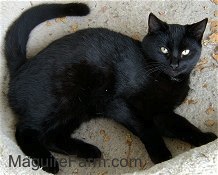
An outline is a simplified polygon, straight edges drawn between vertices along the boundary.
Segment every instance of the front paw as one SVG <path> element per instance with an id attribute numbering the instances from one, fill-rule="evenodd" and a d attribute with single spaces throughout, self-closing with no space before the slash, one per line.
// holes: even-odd
<path id="1" fill-rule="evenodd" d="M 204 143 L 202 144 L 206 144 L 213 141 L 217 139 L 217 137 L 214 133 L 208 132 L 206 133 L 204 133 L 204 142 L 203 140 Z"/>
<path id="2" fill-rule="evenodd" d="M 208 132 L 204 133 L 202 133 L 195 141 L 193 144 L 195 146 L 200 146 L 206 144 L 215 140 L 216 138 L 217 140 L 217 137 L 214 133 Z"/>
<path id="3" fill-rule="evenodd" d="M 166 161 L 172 158 L 172 156 L 169 150 L 167 149 L 161 149 L 163 150 L 152 152 L 154 153 L 149 153 L 150 159 L 151 157 L 152 162 L 156 164 L 159 163 Z"/>

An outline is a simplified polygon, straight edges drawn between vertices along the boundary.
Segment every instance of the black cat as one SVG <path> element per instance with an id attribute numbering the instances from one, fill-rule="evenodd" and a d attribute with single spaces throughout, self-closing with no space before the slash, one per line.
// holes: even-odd
<path id="1" fill-rule="evenodd" d="M 149 31 L 141 43 L 125 35 L 101 28 L 80 30 L 55 41 L 31 59 L 26 60 L 26 45 L 29 34 L 36 25 L 46 20 L 58 17 L 75 15 L 82 16 L 89 14 L 89 8 L 84 4 L 54 4 L 40 5 L 32 8 L 23 13 L 12 25 L 6 34 L 5 53 L 10 74 L 10 78 L 8 98 L 11 107 L 19 117 L 16 132 L 16 141 L 24 153 L 34 159 L 35 163 L 48 172 L 57 173 L 59 169 L 58 163 L 49 151 L 86 158 L 101 158 L 101 152 L 97 147 L 74 138 L 70 137 L 71 133 L 77 129 L 82 123 L 98 117 L 109 118 L 121 123 L 141 139 L 154 163 L 158 163 L 170 159 L 171 155 L 164 142 L 162 136 L 177 138 L 188 142 L 196 146 L 200 146 L 216 139 L 216 135 L 212 133 L 203 133 L 184 118 L 174 112 L 174 109 L 182 103 L 189 91 L 189 75 L 199 58 L 201 51 L 201 40 L 207 23 L 207 19 L 191 25 L 166 24 L 152 14 L 149 15 Z"/>

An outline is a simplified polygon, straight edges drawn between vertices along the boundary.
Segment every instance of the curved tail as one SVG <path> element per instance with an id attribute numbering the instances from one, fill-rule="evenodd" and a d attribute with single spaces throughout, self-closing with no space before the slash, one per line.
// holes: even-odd
<path id="1" fill-rule="evenodd" d="M 33 7 L 34 8 L 29 9 L 22 14 L 10 27 L 6 34 L 5 41 L 5 54 L 9 71 L 11 77 L 13 77 L 18 69 L 26 62 L 26 46 L 30 32 L 35 27 L 39 24 L 47 20 L 54 18 L 68 16 L 84 16 L 88 14 L 90 9 L 89 8 L 86 4 L 80 3 L 72 3 L 68 4 L 45 4 Z"/>

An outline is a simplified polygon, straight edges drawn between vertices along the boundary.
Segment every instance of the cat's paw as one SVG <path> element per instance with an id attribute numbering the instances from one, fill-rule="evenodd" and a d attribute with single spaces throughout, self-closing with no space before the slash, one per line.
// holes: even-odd
<path id="1" fill-rule="evenodd" d="M 79 150 L 77 154 L 78 157 L 88 159 L 94 159 L 101 158 L 102 154 L 101 152 L 96 146 L 89 144 L 87 144 L 87 143 L 83 145 Z"/>
<path id="2" fill-rule="evenodd" d="M 42 167 L 43 170 L 49 173 L 56 174 L 57 174 L 59 170 L 59 167 L 58 162 L 57 164 L 52 166 L 48 166 Z"/>
<path id="3" fill-rule="evenodd" d="M 208 132 L 206 133 L 204 133 L 204 142 L 203 140 L 204 144 L 206 144 L 215 140 L 218 138 L 214 133 Z"/>
<path id="4" fill-rule="evenodd" d="M 194 146 L 200 146 L 206 144 L 215 140 L 216 138 L 217 140 L 217 137 L 214 133 L 208 132 L 204 133 L 203 133 L 197 138 L 199 139 L 196 139 L 194 143 L 193 142 Z"/>
<path id="5" fill-rule="evenodd" d="M 153 163 L 157 164 L 158 163 L 162 163 L 160 162 L 166 161 L 172 158 L 172 156 L 169 150 L 168 149 L 164 149 L 162 150 L 152 154 L 149 154 L 150 157 Z"/>
<path id="6" fill-rule="evenodd" d="M 52 156 L 50 157 L 43 158 L 33 159 L 34 163 L 40 167 L 42 167 L 43 170 L 49 173 L 56 174 L 57 174 L 59 170 L 59 166 L 57 160 Z"/>

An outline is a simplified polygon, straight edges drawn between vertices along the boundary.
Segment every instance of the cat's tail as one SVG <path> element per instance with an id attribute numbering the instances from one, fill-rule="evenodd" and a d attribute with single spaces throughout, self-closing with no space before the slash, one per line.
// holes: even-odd
<path id="1" fill-rule="evenodd" d="M 28 39 L 30 33 L 33 28 L 39 24 L 47 20 L 54 18 L 68 16 L 84 16 L 88 14 L 89 14 L 90 9 L 89 8 L 86 4 L 80 3 L 71 3 L 69 4 L 45 4 L 37 6 L 34 7 L 24 12 L 10 27 L 6 34 L 5 41 L 5 54 L 9 71 L 11 77 L 13 77 L 18 69 L 26 62 L 26 46 Z"/>

